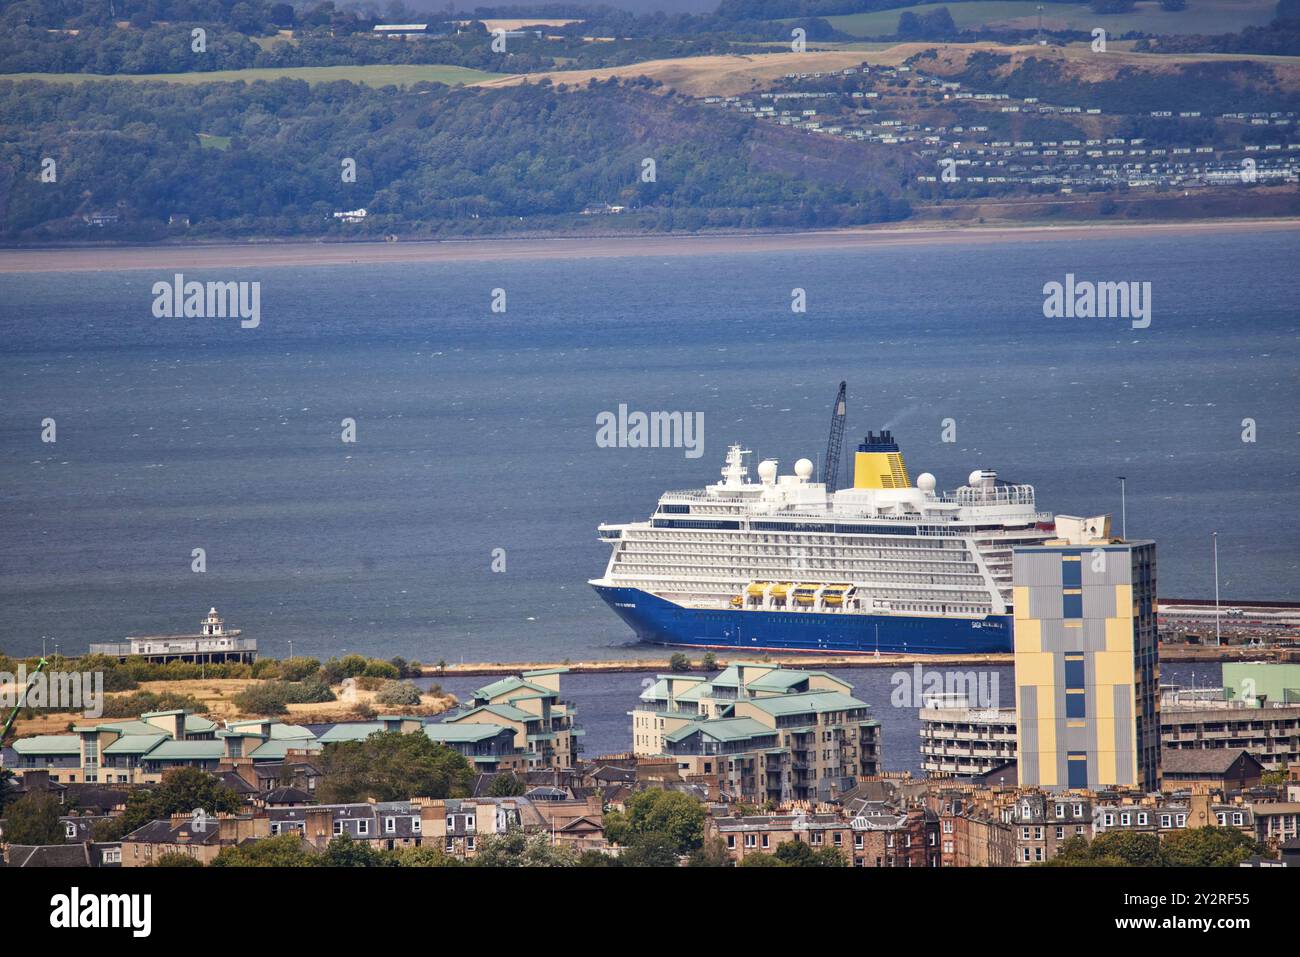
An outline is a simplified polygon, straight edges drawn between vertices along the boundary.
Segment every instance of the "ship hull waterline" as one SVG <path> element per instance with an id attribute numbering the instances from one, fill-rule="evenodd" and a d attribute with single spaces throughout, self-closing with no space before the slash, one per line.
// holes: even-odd
<path id="1" fill-rule="evenodd" d="M 854 654 L 922 654 L 949 655 L 1010 653 L 1013 649 L 1011 615 L 993 615 L 971 618 L 810 612 L 804 611 L 687 608 L 636 588 L 592 584 L 598 594 L 642 641 L 658 645 L 734 650 Z"/>

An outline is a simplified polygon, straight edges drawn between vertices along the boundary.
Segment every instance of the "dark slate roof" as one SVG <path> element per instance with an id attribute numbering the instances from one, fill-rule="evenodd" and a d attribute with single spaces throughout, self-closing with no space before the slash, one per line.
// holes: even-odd
<path id="1" fill-rule="evenodd" d="M 304 790 L 289 786 L 274 789 L 265 796 L 265 804 L 272 805 L 309 804 L 314 803 L 313 795 Z"/>
<path id="2" fill-rule="evenodd" d="M 235 791 L 236 794 L 242 798 L 249 795 L 254 795 L 263 793 L 233 770 L 219 772 L 217 776 L 221 783 Z"/>
<path id="3" fill-rule="evenodd" d="M 94 783 L 70 783 L 66 785 L 65 804 L 83 811 L 95 811 L 108 812 L 126 804 L 128 795 L 126 790 L 108 788 Z"/>
<path id="4" fill-rule="evenodd" d="M 155 820 L 144 825 L 124 837 L 124 842 L 159 844 L 185 844 L 206 845 L 219 843 L 219 826 L 216 820 L 210 820 L 208 826 L 201 832 L 194 830 L 190 820 L 176 822 L 168 820 Z"/>
<path id="5" fill-rule="evenodd" d="M 89 844 L 78 843 L 62 845 L 8 845 L 6 867 L 90 867 L 97 865 L 97 859 L 92 855 Z"/>
<path id="6" fill-rule="evenodd" d="M 606 765 L 593 770 L 587 775 L 593 780 L 600 782 L 610 782 L 632 784 L 636 782 L 636 770 Z"/>
<path id="7" fill-rule="evenodd" d="M 1166 773 L 1183 774 L 1224 774 L 1238 758 L 1244 754 L 1257 764 L 1260 762 L 1243 749 L 1170 749 L 1162 751 L 1160 762 L 1162 771 Z"/>

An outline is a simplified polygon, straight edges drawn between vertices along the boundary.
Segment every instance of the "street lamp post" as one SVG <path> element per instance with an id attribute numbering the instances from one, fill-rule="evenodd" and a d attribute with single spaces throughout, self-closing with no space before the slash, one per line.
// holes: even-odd
<path id="1" fill-rule="evenodd" d="M 1121 483 L 1121 511 L 1122 515 L 1121 524 L 1121 537 L 1127 541 L 1126 518 L 1126 476 L 1119 476 L 1118 478 Z"/>
<path id="2" fill-rule="evenodd" d="M 1216 645 L 1221 645 L 1220 608 L 1220 595 L 1219 572 L 1217 544 L 1217 531 L 1213 531 L 1212 535 L 1214 559 L 1215 603 Z"/>

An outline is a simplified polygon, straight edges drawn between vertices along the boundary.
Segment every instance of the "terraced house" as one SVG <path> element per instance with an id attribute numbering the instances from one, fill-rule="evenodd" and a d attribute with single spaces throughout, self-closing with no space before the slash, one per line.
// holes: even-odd
<path id="1" fill-rule="evenodd" d="M 876 774 L 880 766 L 878 722 L 869 716 L 869 705 L 851 696 L 852 685 L 823 672 L 804 671 L 741 661 L 711 679 L 663 674 L 641 695 L 642 707 L 632 712 L 634 748 L 639 757 L 673 757 L 684 780 L 705 785 L 716 800 L 752 803 L 829 800 L 853 788 L 860 777 Z"/>

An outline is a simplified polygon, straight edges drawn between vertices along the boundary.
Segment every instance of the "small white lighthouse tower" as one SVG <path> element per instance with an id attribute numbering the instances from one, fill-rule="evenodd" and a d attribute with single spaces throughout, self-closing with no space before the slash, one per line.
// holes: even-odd
<path id="1" fill-rule="evenodd" d="M 200 634 L 205 637 L 220 636 L 224 636 L 224 620 L 219 616 L 215 607 L 212 607 L 205 619 L 201 621 L 201 629 Z"/>

